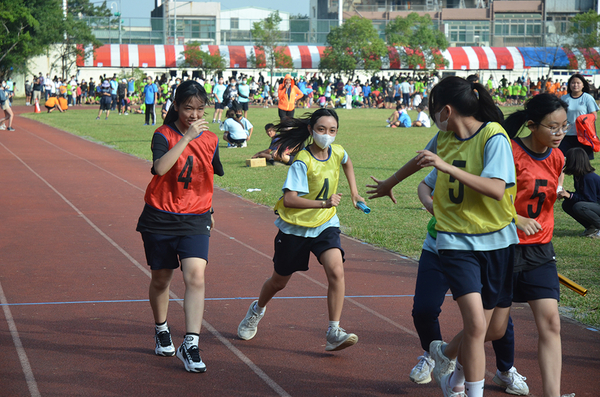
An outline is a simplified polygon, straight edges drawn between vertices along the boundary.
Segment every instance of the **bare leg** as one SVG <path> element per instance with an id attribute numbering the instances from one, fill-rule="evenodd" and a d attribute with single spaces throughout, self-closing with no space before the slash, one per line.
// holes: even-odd
<path id="1" fill-rule="evenodd" d="M 341 252 L 338 248 L 331 248 L 322 253 L 319 259 L 323 266 L 327 276 L 328 282 L 328 290 L 327 297 L 329 317 L 330 321 L 340 321 L 345 295 L 345 284 L 343 262 Z"/>
<path id="2" fill-rule="evenodd" d="M 562 360 L 560 329 L 560 320 L 557 302 L 555 299 L 541 299 L 528 302 L 532 309 L 538 330 L 539 337 L 538 342 L 538 360 L 542 376 L 543 392 L 543 397 L 561 396 L 560 391 Z"/>
<path id="3" fill-rule="evenodd" d="M 284 289 L 291 277 L 291 275 L 287 276 L 282 276 L 273 271 L 271 278 L 267 279 L 263 285 L 260 294 L 258 301 L 258 306 L 265 307 L 275 294 Z"/>
<path id="4" fill-rule="evenodd" d="M 186 327 L 186 333 L 200 333 L 204 310 L 205 294 L 205 276 L 206 260 L 199 258 L 186 258 L 181 261 L 182 263 L 183 276 L 186 289 L 184 296 L 184 308 Z"/>
<path id="5" fill-rule="evenodd" d="M 173 276 L 174 270 L 170 269 L 163 269 L 159 270 L 151 270 L 152 276 L 149 289 L 149 299 L 153 313 L 154 319 L 156 324 L 163 324 L 167 319 L 167 315 L 169 303 L 169 287 Z"/>

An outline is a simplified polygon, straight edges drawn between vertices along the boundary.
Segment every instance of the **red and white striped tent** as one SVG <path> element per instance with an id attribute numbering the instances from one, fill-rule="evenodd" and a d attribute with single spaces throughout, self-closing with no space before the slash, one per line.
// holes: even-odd
<path id="1" fill-rule="evenodd" d="M 88 51 L 85 56 L 77 59 L 77 67 L 98 67 L 121 68 L 137 67 L 144 68 L 179 68 L 185 59 L 183 52 L 192 47 L 184 45 L 125 45 L 111 44 L 97 48 L 94 52 Z M 518 70 L 547 65 L 530 54 L 548 51 L 541 48 L 512 47 L 450 47 L 441 53 L 449 65 L 444 69 L 455 70 Z M 265 55 L 256 46 L 248 46 L 203 45 L 194 47 L 212 55 L 219 54 L 224 58 L 229 69 L 249 69 L 251 56 Z M 284 52 L 292 58 L 294 69 L 318 69 L 321 57 L 326 46 L 284 46 Z M 565 62 L 554 63 L 553 67 L 560 67 L 577 69 L 590 64 L 586 59 L 578 50 L 576 54 L 559 48 Z M 402 47 L 389 47 L 389 59 L 383 64 L 383 69 L 414 69 L 409 65 L 401 64 L 401 53 L 408 51 Z M 416 69 L 422 68 L 427 61 L 424 59 Z"/>

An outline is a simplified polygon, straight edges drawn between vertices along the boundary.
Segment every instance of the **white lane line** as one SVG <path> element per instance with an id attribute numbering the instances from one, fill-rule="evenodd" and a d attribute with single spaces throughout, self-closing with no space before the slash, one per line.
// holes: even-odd
<path id="1" fill-rule="evenodd" d="M 10 308 L 6 305 L 8 302 L 5 296 L 1 283 L 0 284 L 0 301 L 3 305 L 3 309 L 4 313 L 14 345 L 16 349 L 19 360 L 21 364 L 28 388 L 32 397 L 37 397 L 41 396 L 31 367 L 24 348 L 23 347 L 17 328 L 11 313 Z"/>
<path id="2" fill-rule="evenodd" d="M 62 194 L 40 175 L 27 164 L 22 159 L 0 142 L 1 145 L 54 192 L 99 234 L 127 258 L 131 262 L 149 277 L 151 277 L 150 271 L 143 266 L 107 235 Z M 225 338 L 210 324 L 205 319 L 202 324 L 236 356 L 243 362 L 258 376 L 281 397 L 289 397 L 290 395 L 245 355 Z M 27 360 L 27 365 L 29 370 L 29 374 L 24 370 L 26 378 L 33 378 L 33 374 Z M 19 352 L 19 345 L 24 356 L 25 352 L 19 339 L 14 343 Z M 176 299 L 181 299 L 171 291 L 170 296 Z M 40 395 L 36 385 L 35 389 L 37 393 L 31 395 L 35 397 Z M 5 314 L 8 307 L 4 306 Z M 183 306 L 183 302 L 179 301 L 180 305 Z M 9 303 L 4 301 L 1 303 Z"/>

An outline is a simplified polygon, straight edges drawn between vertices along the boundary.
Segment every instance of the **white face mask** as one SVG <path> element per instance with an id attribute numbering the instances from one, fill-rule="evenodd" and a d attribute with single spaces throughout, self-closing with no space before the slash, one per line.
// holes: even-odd
<path id="1" fill-rule="evenodd" d="M 435 117 L 434 121 L 436 125 L 440 132 L 447 132 L 448 124 L 448 119 L 447 119 L 443 122 L 440 121 L 440 119 L 441 113 L 443 109 L 439 111 L 439 112 L 435 114 Z"/>
<path id="2" fill-rule="evenodd" d="M 316 133 L 313 129 L 313 134 L 312 134 L 314 142 L 322 149 L 327 149 L 335 140 L 335 136 L 332 136 L 328 134 L 320 134 Z"/>

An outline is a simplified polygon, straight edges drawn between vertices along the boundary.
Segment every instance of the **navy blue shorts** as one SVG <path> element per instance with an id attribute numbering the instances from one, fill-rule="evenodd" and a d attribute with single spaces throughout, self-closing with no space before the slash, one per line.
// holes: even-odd
<path id="1" fill-rule="evenodd" d="M 274 240 L 275 253 L 273 259 L 275 272 L 282 276 L 288 276 L 297 271 L 307 271 L 309 262 L 310 252 L 312 252 L 320 262 L 320 255 L 327 250 L 334 248 L 340 249 L 344 262 L 344 252 L 341 247 L 340 238 L 340 229 L 336 227 L 331 227 L 326 229 L 318 236 L 314 238 L 302 237 L 284 233 L 279 231 Z"/>
<path id="2" fill-rule="evenodd" d="M 560 289 L 556 263 L 553 259 L 548 262 L 531 269 L 513 273 L 513 302 L 526 302 L 541 299 L 553 299 L 560 300 Z"/>
<path id="3" fill-rule="evenodd" d="M 174 269 L 178 268 L 181 260 L 188 258 L 200 258 L 208 261 L 209 235 L 173 236 L 142 232 L 142 236 L 147 262 L 152 270 L 170 269 Z"/>
<path id="4" fill-rule="evenodd" d="M 240 102 L 239 104 L 241 105 L 241 109 L 244 111 L 248 111 L 248 102 Z"/>
<path id="5" fill-rule="evenodd" d="M 440 261 L 455 300 L 460 297 L 473 292 L 480 293 L 484 309 L 489 310 L 499 307 L 503 308 L 510 307 L 512 302 L 512 278 L 514 262 L 514 245 L 503 249 L 489 251 L 439 250 Z"/>
<path id="6" fill-rule="evenodd" d="M 216 102 L 215 100 L 215 106 L 214 104 L 215 110 L 224 109 L 224 107 L 225 107 L 223 102 Z"/>

